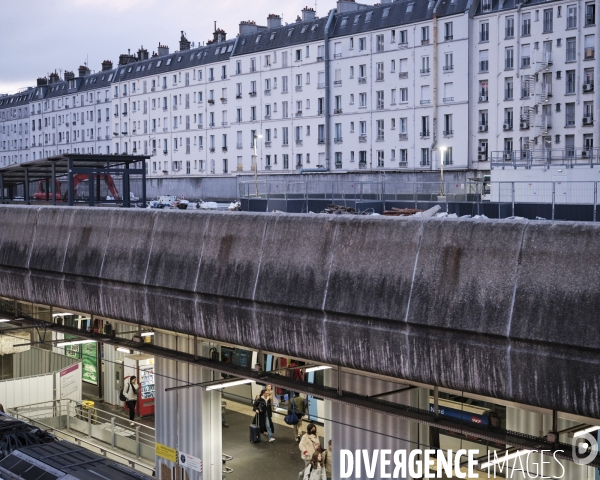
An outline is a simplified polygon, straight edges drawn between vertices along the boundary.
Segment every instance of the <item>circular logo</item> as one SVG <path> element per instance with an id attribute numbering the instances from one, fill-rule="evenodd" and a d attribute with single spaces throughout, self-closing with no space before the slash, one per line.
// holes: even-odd
<path id="1" fill-rule="evenodd" d="M 181 454 L 180 457 L 180 461 L 183 465 L 186 461 L 186 458 L 184 454 Z"/>
<path id="2" fill-rule="evenodd" d="M 581 465 L 588 465 L 598 456 L 598 444 L 595 438 L 590 433 L 584 433 L 574 439 L 572 450 L 572 455 L 574 463 Z"/>

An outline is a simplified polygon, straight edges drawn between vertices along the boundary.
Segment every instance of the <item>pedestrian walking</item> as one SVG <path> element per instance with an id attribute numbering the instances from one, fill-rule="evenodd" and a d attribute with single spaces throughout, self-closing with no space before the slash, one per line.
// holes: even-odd
<path id="1" fill-rule="evenodd" d="M 134 425 L 135 411 L 138 395 L 137 376 L 131 376 L 124 387 L 123 392 L 126 398 L 126 403 L 129 411 L 129 415 L 130 425 Z"/>
<path id="2" fill-rule="evenodd" d="M 312 457 L 311 460 L 304 470 L 303 480 L 326 480 L 326 471 L 322 457 L 324 455 L 320 452 L 315 452 Z"/>
<path id="3" fill-rule="evenodd" d="M 261 433 L 266 433 L 270 442 L 276 441 L 273 436 L 274 428 L 271 418 L 272 412 L 268 403 L 269 395 L 266 389 L 262 389 L 260 396 L 254 401 L 253 408 L 258 417 L 258 424 Z"/>
<path id="4" fill-rule="evenodd" d="M 293 399 L 290 401 L 293 402 L 296 415 L 298 418 L 298 423 L 293 425 L 294 431 L 294 436 L 296 441 L 299 442 L 301 438 L 302 432 L 302 420 L 306 413 L 306 408 L 304 398 L 299 393 L 295 395 L 293 393 Z M 288 410 L 288 414 L 291 414 L 291 405 Z"/>
<path id="5" fill-rule="evenodd" d="M 322 450 L 319 439 L 317 435 L 317 429 L 314 424 L 310 423 L 307 427 L 307 431 L 302 437 L 299 444 L 299 448 L 301 452 L 301 456 L 304 461 L 306 466 L 310 463 L 312 459 L 315 452 L 320 453 Z"/>

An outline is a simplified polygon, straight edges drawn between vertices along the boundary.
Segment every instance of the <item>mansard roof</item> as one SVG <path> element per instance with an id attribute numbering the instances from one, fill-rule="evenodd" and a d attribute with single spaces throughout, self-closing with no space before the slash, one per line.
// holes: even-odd
<path id="1" fill-rule="evenodd" d="M 202 47 L 161 56 L 153 57 L 147 60 L 139 61 L 123 65 L 117 67 L 114 81 L 118 82 L 167 73 L 229 60 L 234 46 L 235 40 L 229 40 L 227 41 L 211 44 Z"/>

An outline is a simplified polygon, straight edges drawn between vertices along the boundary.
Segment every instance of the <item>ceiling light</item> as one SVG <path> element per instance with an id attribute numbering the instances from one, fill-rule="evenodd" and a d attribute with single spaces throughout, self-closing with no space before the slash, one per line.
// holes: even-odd
<path id="1" fill-rule="evenodd" d="M 123 347 L 117 347 L 116 351 L 121 352 L 129 354 L 131 353 L 131 350 L 127 348 Z"/>
<path id="2" fill-rule="evenodd" d="M 0 323 L 4 323 L 9 322 L 12 320 L 6 319 L 0 319 Z"/>
<path id="3" fill-rule="evenodd" d="M 151 331 L 149 332 L 145 332 L 141 333 L 141 336 L 144 337 L 150 336 L 154 336 L 155 332 Z"/>
<path id="4" fill-rule="evenodd" d="M 593 426 L 582 430 L 574 432 L 573 437 L 574 438 L 576 438 L 585 435 L 586 433 L 590 433 L 595 431 L 600 430 L 600 427 L 598 426 Z"/>
<path id="5" fill-rule="evenodd" d="M 250 379 L 240 379 L 242 380 L 238 380 L 229 382 L 225 382 L 214 385 L 207 386 L 206 389 L 208 391 L 213 390 L 230 387 L 244 384 L 253 383 L 254 383 L 254 380 Z"/>
<path id="6" fill-rule="evenodd" d="M 75 314 L 64 312 L 61 313 L 56 313 L 51 316 L 55 317 L 64 316 L 70 316 Z"/>
<path id="7" fill-rule="evenodd" d="M 57 342 L 56 347 L 61 347 L 73 345 L 85 344 L 90 343 L 94 343 L 95 341 L 96 340 L 91 340 L 87 339 L 89 340 L 84 340 L 70 341 L 58 343 Z"/>
<path id="8" fill-rule="evenodd" d="M 333 368 L 329 366 L 321 365 L 323 366 L 310 367 L 305 370 L 306 374 L 307 373 L 324 370 Z"/>

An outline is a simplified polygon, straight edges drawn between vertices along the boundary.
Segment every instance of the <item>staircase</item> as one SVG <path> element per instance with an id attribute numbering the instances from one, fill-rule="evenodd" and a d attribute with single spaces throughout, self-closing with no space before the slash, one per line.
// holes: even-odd
<path id="1" fill-rule="evenodd" d="M 534 100 L 533 105 L 525 107 L 527 111 L 526 115 L 521 116 L 527 118 L 532 133 L 529 138 L 528 147 L 530 151 L 534 150 L 537 143 L 537 138 L 546 134 L 550 125 L 547 117 L 541 114 L 541 107 L 547 103 L 551 94 L 550 86 L 541 81 L 535 81 L 540 73 L 548 71 L 552 62 L 552 53 L 535 50 L 532 66 L 534 72 L 525 76 L 527 89 L 530 93 L 530 97 Z"/>

